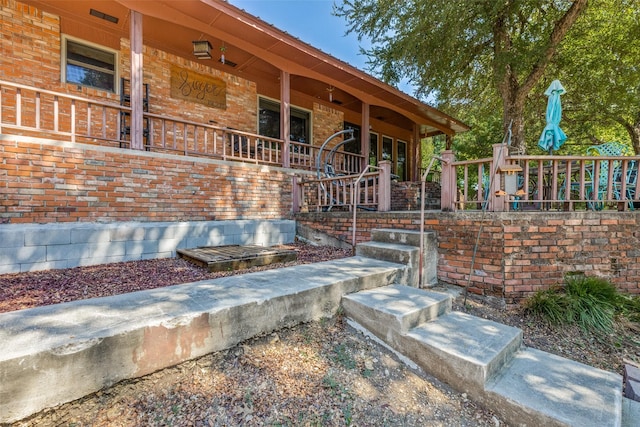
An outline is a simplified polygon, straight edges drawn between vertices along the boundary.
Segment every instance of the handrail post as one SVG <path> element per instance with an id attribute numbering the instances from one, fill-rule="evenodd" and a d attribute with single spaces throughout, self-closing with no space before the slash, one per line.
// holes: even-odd
<path id="1" fill-rule="evenodd" d="M 386 212 L 391 210 L 391 162 L 388 160 L 384 160 L 379 163 L 380 169 L 380 175 L 378 191 L 379 191 L 378 198 L 378 212 Z"/>
<path id="2" fill-rule="evenodd" d="M 441 156 L 443 160 L 442 164 L 441 187 L 441 209 L 444 211 L 455 211 L 455 195 L 457 190 L 455 165 L 451 164 L 455 161 L 455 156 L 452 150 L 446 150 L 441 152 Z"/>

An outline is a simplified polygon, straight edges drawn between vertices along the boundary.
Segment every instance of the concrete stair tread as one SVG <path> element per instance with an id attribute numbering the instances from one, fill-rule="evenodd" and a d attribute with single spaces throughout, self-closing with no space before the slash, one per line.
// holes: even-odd
<path id="1" fill-rule="evenodd" d="M 389 326 L 403 333 L 423 322 L 429 321 L 451 310 L 452 298 L 447 294 L 423 290 L 408 286 L 395 284 L 343 296 L 343 305 L 347 314 L 359 323 L 365 325 L 374 322 Z"/>
<path id="2" fill-rule="evenodd" d="M 411 252 L 419 250 L 419 246 L 413 246 L 400 243 L 385 242 L 375 241 L 368 242 L 358 243 L 358 248 L 378 248 L 396 250 L 404 252 Z"/>
<path id="3" fill-rule="evenodd" d="M 622 420 L 621 427 L 637 427 L 640 423 L 640 402 L 632 400 L 627 398 L 623 398 L 622 409 Z"/>
<path id="4" fill-rule="evenodd" d="M 532 416 L 528 422 L 541 425 L 596 426 L 621 426 L 622 399 L 621 376 L 535 349 L 529 348 L 517 353 L 507 367 L 486 386 L 487 392 L 517 408 L 525 407 Z M 528 421 L 523 419 L 523 424 Z"/>
<path id="5" fill-rule="evenodd" d="M 395 243 L 411 246 L 420 247 L 420 232 L 417 230 L 407 230 L 387 229 L 381 228 L 383 229 L 372 229 L 371 232 L 372 241 L 380 242 Z M 435 239 L 435 232 L 426 230 L 424 237 L 426 243 L 431 238 Z"/>
<path id="6" fill-rule="evenodd" d="M 506 346 L 511 345 L 513 341 L 517 340 L 517 348 L 522 344 L 522 333 L 520 329 L 470 315 L 460 312 L 452 312 L 429 323 L 423 324 L 411 330 L 409 335 L 423 340 L 431 346 L 440 347 L 452 356 L 464 358 L 476 363 L 488 363 Z"/>
<path id="7" fill-rule="evenodd" d="M 463 376 L 472 381 L 478 386 L 482 386 L 487 380 L 499 371 L 522 345 L 522 331 L 516 328 L 473 316 L 460 312 L 451 312 L 430 322 L 422 324 L 410 330 L 407 337 L 428 348 L 433 355 L 440 359 L 442 364 L 447 366 L 442 369 L 453 375 Z M 467 372 L 458 372 L 462 369 Z"/>

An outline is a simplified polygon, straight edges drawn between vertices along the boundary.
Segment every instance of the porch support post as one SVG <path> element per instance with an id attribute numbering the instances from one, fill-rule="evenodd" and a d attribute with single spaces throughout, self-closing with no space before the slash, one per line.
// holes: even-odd
<path id="1" fill-rule="evenodd" d="M 455 167 L 451 164 L 456 160 L 452 150 L 446 150 L 441 152 L 441 156 L 444 161 L 442 163 L 441 190 L 441 209 L 444 211 L 455 211 L 455 197 L 457 189 L 456 180 L 456 174 Z"/>
<path id="2" fill-rule="evenodd" d="M 370 149 L 369 145 L 370 141 L 370 110 L 370 106 L 367 102 L 362 102 L 361 119 L 361 129 L 360 136 L 361 152 L 363 156 L 362 162 L 361 169 L 362 170 L 368 165 Z"/>
<path id="3" fill-rule="evenodd" d="M 280 95 L 281 99 L 280 110 L 280 135 L 284 142 L 284 145 L 282 153 L 283 157 L 283 167 L 290 167 L 290 75 L 287 71 L 281 70 L 280 77 Z"/>
<path id="4" fill-rule="evenodd" d="M 131 56 L 130 86 L 131 123 L 130 129 L 131 145 L 132 149 L 142 150 L 143 148 L 143 30 L 142 26 L 143 18 L 142 14 L 131 9 L 130 14 L 130 34 Z"/>
<path id="5" fill-rule="evenodd" d="M 379 163 L 380 171 L 379 191 L 378 198 L 378 212 L 386 212 L 391 210 L 391 161 L 387 160 L 384 160 Z"/>
<path id="6" fill-rule="evenodd" d="M 422 165 L 422 143 L 420 135 L 420 125 L 414 122 L 413 127 L 413 140 L 408 148 L 407 157 L 405 161 L 409 164 L 404 167 L 410 172 L 406 178 L 410 181 L 420 181 L 421 177 L 419 174 L 419 169 Z M 413 155 L 409 154 L 413 151 Z"/>

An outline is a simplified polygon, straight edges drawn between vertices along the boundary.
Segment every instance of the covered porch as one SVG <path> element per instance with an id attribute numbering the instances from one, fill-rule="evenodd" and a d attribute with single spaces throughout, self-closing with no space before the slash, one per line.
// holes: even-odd
<path id="1" fill-rule="evenodd" d="M 234 160 L 306 170 L 316 169 L 315 160 L 322 144 L 335 132 L 352 128 L 354 139 L 336 155 L 335 173 L 360 173 L 365 166 L 389 159 L 393 173 L 401 180 L 417 181 L 421 138 L 442 134 L 450 139 L 469 128 L 459 121 L 223 1 L 107 1 L 97 4 L 79 1 L 26 1 L 16 4 L 16 28 L 8 29 L 7 41 L 17 32 L 30 35 L 2 45 L 2 69 L 15 69 L 3 78 L 2 133 L 15 133 L 142 150 Z M 329 149 L 342 141 L 335 140 L 325 148 Z"/>

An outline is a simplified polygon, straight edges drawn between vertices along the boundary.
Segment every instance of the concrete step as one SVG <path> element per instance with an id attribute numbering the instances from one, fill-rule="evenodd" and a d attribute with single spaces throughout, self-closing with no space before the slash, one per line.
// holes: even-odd
<path id="1" fill-rule="evenodd" d="M 437 236 L 435 232 L 430 230 L 425 230 L 423 238 L 423 287 L 433 286 L 437 284 L 437 267 L 438 251 Z M 371 234 L 371 240 L 376 242 L 400 244 L 409 246 L 420 247 L 420 232 L 416 230 L 382 229 L 372 229 Z"/>
<path id="2" fill-rule="evenodd" d="M 619 375 L 534 349 L 529 348 L 517 353 L 509 365 L 486 386 L 487 401 L 500 408 L 500 412 L 506 420 L 514 423 L 529 425 L 589 427 L 620 426 L 622 419 L 622 383 Z M 636 419 L 634 426 L 640 425 L 640 419 Z"/>
<path id="3" fill-rule="evenodd" d="M 139 377 L 202 355 L 226 349 L 254 336 L 297 324 L 335 315 L 345 294 L 387 285 L 394 282 L 403 265 L 358 256 L 349 258 L 197 282 L 109 297 L 90 299 L 0 314 L 0 424 L 19 420 L 43 409 L 80 398 L 124 379 Z"/>
<path id="4" fill-rule="evenodd" d="M 388 229 L 371 229 L 371 241 L 387 243 L 397 243 L 410 246 L 420 247 L 420 232 L 416 230 Z M 425 230 L 424 237 L 425 248 L 430 243 L 434 242 L 436 235 L 435 231 L 429 231 Z"/>
<path id="5" fill-rule="evenodd" d="M 388 330 L 391 329 L 402 334 L 406 334 L 411 329 L 422 323 L 432 320 L 443 314 L 450 312 L 452 305 L 452 298 L 444 293 L 430 292 L 403 285 L 394 284 L 388 286 L 346 295 L 342 298 L 342 305 L 346 315 L 383 340 L 388 337 Z"/>
<path id="6" fill-rule="evenodd" d="M 640 409 L 635 402 L 625 400 L 623 405 L 621 376 L 537 350 L 522 348 L 522 330 L 459 312 L 450 312 L 450 296 L 397 285 L 391 285 L 345 296 L 342 303 L 346 314 L 398 352 L 411 360 L 427 372 L 497 412 L 510 424 L 521 426 L 611 426 L 640 427 Z"/>
<path id="7" fill-rule="evenodd" d="M 485 384 L 491 377 L 495 376 L 522 346 L 522 331 L 516 328 L 459 312 L 452 312 L 411 329 L 401 342 L 406 348 L 403 353 L 436 377 L 458 389 L 476 394 L 483 389 Z"/>
<path id="8" fill-rule="evenodd" d="M 356 247 L 356 256 L 361 256 L 373 259 L 386 261 L 399 264 L 403 264 L 405 267 L 403 271 L 396 280 L 396 283 L 416 287 L 418 284 L 419 258 L 419 248 L 417 247 L 394 243 L 376 242 L 359 243 Z"/>
<path id="9" fill-rule="evenodd" d="M 622 409 L 622 420 L 621 427 L 638 427 L 640 424 L 640 402 L 632 400 L 627 398 L 623 398 Z"/>

